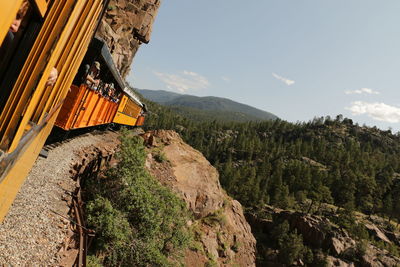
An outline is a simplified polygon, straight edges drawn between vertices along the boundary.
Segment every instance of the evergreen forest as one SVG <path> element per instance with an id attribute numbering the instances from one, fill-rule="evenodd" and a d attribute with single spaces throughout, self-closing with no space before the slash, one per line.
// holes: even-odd
<path id="1" fill-rule="evenodd" d="M 309 122 L 293 124 L 282 120 L 239 123 L 235 122 L 195 121 L 190 119 L 190 113 L 185 118 L 166 108 L 153 103 L 151 110 L 153 110 L 146 123 L 147 129 L 173 129 L 180 133 L 186 142 L 202 152 L 205 156 L 219 171 L 221 183 L 227 192 L 247 207 L 255 207 L 265 204 L 269 204 L 283 208 L 295 207 L 297 203 L 307 198 L 312 200 L 315 207 L 320 203 L 329 203 L 342 208 L 361 211 L 366 214 L 380 214 L 390 219 L 400 220 L 400 134 L 394 134 L 389 130 L 385 131 L 355 124 L 350 120 L 339 115 L 335 118 L 326 117 L 316 118 Z"/>
<path id="2" fill-rule="evenodd" d="M 146 122 L 146 130 L 169 129 L 177 131 L 188 144 L 201 151 L 210 162 L 219 171 L 221 184 L 230 196 L 240 201 L 247 213 L 255 214 L 261 218 L 265 206 L 297 211 L 303 214 L 323 215 L 329 206 L 335 215 L 329 219 L 348 231 L 351 237 L 361 242 L 357 244 L 360 250 L 348 259 L 356 263 L 365 254 L 366 240 L 396 256 L 400 256 L 400 248 L 395 245 L 387 246 L 376 242 L 368 233 L 364 225 L 357 223 L 356 214 L 363 214 L 367 216 L 378 215 L 384 220 L 388 230 L 393 231 L 400 221 L 400 134 L 374 127 L 361 126 L 342 116 L 315 118 L 308 122 L 291 123 L 281 120 L 239 122 L 202 119 L 194 111 L 178 112 L 174 109 L 149 102 L 150 112 Z M 275 224 L 279 234 L 271 234 L 266 242 L 261 235 L 257 235 L 259 252 L 266 246 L 288 252 L 280 256 L 282 260 L 301 258 L 309 266 L 325 266 L 315 263 L 316 258 L 306 261 L 307 256 L 320 253 L 303 245 L 302 236 L 288 229 L 285 220 Z M 292 242 L 280 241 L 282 236 L 287 236 Z M 263 263 L 263 255 L 259 256 L 259 263 Z M 322 253 L 328 256 L 329 250 Z M 290 251 L 298 251 L 295 255 Z M 279 247 L 283 245 L 291 247 Z"/>

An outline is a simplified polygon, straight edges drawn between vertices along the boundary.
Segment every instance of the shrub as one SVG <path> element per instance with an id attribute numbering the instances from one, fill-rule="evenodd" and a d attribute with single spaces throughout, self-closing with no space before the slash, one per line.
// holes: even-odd
<path id="1" fill-rule="evenodd" d="M 151 265 L 162 266 L 169 266 L 179 260 L 180 255 L 189 244 L 192 237 L 186 223 L 190 218 L 186 204 L 168 189 L 164 187 L 150 175 L 144 167 L 146 153 L 141 139 L 136 137 L 132 138 L 125 134 L 121 137 L 120 151 L 117 153 L 118 165 L 107 172 L 104 178 L 96 178 L 96 182 L 90 182 L 91 186 L 98 185 L 102 189 L 86 188 L 97 194 L 87 194 L 93 198 L 88 200 L 86 207 L 89 227 L 96 229 L 96 236 L 93 247 L 95 255 L 102 255 L 102 263 L 106 266 L 147 266 Z"/>
<path id="2" fill-rule="evenodd" d="M 117 262 L 128 255 L 126 255 L 132 236 L 132 232 L 129 223 L 122 212 L 114 208 L 109 200 L 102 197 L 95 198 L 95 200 L 88 202 L 86 209 L 88 214 L 87 219 L 89 225 L 94 226 L 96 233 L 96 240 L 95 245 L 97 249 L 105 252 L 110 255 L 107 261 L 113 262 Z"/>

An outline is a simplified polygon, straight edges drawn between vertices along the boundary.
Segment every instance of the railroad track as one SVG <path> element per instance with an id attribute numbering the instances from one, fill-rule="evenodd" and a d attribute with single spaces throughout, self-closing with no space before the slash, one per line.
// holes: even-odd
<path id="1" fill-rule="evenodd" d="M 61 145 L 74 139 L 74 138 L 78 138 L 84 136 L 90 136 L 90 135 L 94 136 L 103 134 L 108 131 L 111 132 L 117 132 L 111 127 L 102 127 L 103 129 L 99 128 L 101 127 L 96 127 L 84 128 L 71 131 L 65 131 L 56 127 L 54 127 L 44 146 L 42 150 L 49 152 L 50 151 L 56 147 Z M 42 153 L 41 152 L 40 156 L 45 157 L 47 157 L 47 155 L 42 155 Z"/>
<path id="2" fill-rule="evenodd" d="M 84 267 L 87 265 L 86 258 L 90 245 L 95 235 L 95 231 L 87 228 L 84 212 L 84 203 L 82 199 L 81 178 L 78 174 L 74 177 L 77 186 L 75 192 L 71 193 L 72 199 L 72 203 L 70 207 L 69 217 L 67 217 L 54 211 L 52 212 L 67 220 L 75 226 L 75 232 L 78 238 L 77 239 L 78 254 L 75 261 L 74 266 L 80 267 Z M 54 130 L 48 141 L 43 148 L 40 154 L 40 156 L 47 158 L 48 153 L 52 150 L 77 138 L 102 135 L 108 132 L 116 132 L 116 130 L 109 128 L 105 130 L 93 129 L 88 129 L 76 130 L 66 136 L 66 132 L 59 130 Z M 134 129 L 133 134 L 137 136 L 138 131 Z"/>
<path id="3" fill-rule="evenodd" d="M 72 193 L 72 203 L 70 210 L 71 217 L 67 217 L 52 210 L 52 212 L 71 222 L 75 227 L 75 232 L 79 238 L 78 239 L 78 247 L 79 251 L 75 261 L 74 266 L 81 267 L 85 267 L 87 264 L 86 259 L 88 250 L 96 232 L 86 227 L 84 211 L 83 207 L 81 183 L 79 174 L 75 177 L 77 185 L 76 191 Z M 44 146 L 40 154 L 40 156 L 47 158 L 49 152 L 54 149 L 77 138 L 88 136 L 93 136 L 105 134 L 107 132 L 117 132 L 112 129 L 102 130 L 94 129 L 85 129 L 80 131 L 75 131 L 66 136 L 64 132 L 56 130 L 52 135 L 49 142 Z"/>
<path id="4" fill-rule="evenodd" d="M 88 229 L 85 225 L 84 215 L 83 210 L 83 204 L 81 194 L 81 187 L 79 186 L 73 198 L 73 208 L 76 220 L 76 224 L 79 234 L 79 251 L 78 256 L 75 263 L 75 266 L 82 267 L 80 266 L 86 267 L 86 259 L 88 250 L 93 239 L 95 235 L 95 231 Z"/>
<path id="5" fill-rule="evenodd" d="M 83 203 L 81 195 L 81 187 L 79 186 L 74 193 L 72 200 L 72 205 L 71 210 L 74 215 L 74 219 L 69 218 L 55 211 L 51 211 L 58 215 L 71 222 L 76 227 L 76 232 L 79 236 L 78 246 L 79 248 L 78 254 L 75 261 L 73 266 L 79 267 L 83 267 L 87 266 L 86 258 L 88 250 L 92 241 L 95 236 L 95 231 L 90 229 L 86 227 L 85 222 L 83 208 Z"/>

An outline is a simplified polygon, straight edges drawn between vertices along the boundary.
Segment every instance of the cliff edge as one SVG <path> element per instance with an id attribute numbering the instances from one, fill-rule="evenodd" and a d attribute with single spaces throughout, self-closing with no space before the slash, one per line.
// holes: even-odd
<path id="1" fill-rule="evenodd" d="M 146 144 L 149 149 L 146 166 L 152 174 L 164 185 L 169 187 L 185 201 L 189 209 L 193 214 L 193 220 L 187 223 L 192 225 L 195 232 L 195 244 L 186 251 L 185 262 L 187 266 L 202 266 L 206 263 L 214 262 L 222 266 L 238 265 L 243 266 L 255 266 L 255 253 L 256 241 L 244 216 L 241 204 L 227 195 L 221 187 L 217 170 L 210 164 L 200 152 L 187 145 L 176 132 L 160 130 L 146 133 L 144 136 Z"/>

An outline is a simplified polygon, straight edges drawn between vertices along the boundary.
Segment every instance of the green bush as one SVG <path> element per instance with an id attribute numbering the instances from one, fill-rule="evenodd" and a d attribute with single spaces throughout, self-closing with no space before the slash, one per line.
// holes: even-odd
<path id="1" fill-rule="evenodd" d="M 126 218 L 122 212 L 114 208 L 109 200 L 102 197 L 99 197 L 94 200 L 87 203 L 86 209 L 88 214 L 87 219 L 89 225 L 94 226 L 96 233 L 96 240 L 95 245 L 98 250 L 103 251 L 111 256 L 106 260 L 115 263 L 126 257 L 129 250 L 130 240 L 132 240 L 133 236 L 132 230 Z"/>
<path id="2" fill-rule="evenodd" d="M 224 214 L 224 209 L 222 208 L 202 218 L 202 222 L 211 226 L 215 226 L 217 225 L 224 226 L 226 223 L 226 218 Z"/>
<path id="3" fill-rule="evenodd" d="M 89 226 L 96 230 L 92 254 L 102 255 L 102 265 L 107 266 L 168 266 L 179 261 L 180 256 L 191 240 L 191 233 L 186 223 L 190 218 L 186 204 L 168 189 L 164 187 L 150 175 L 144 167 L 146 153 L 141 139 L 124 134 L 121 139 L 120 151 L 117 155 L 118 163 L 116 167 L 109 170 L 104 177 L 93 178 L 89 185 L 93 187 L 98 184 L 97 188 L 87 188 L 89 198 L 86 208 Z"/>
<path id="4" fill-rule="evenodd" d="M 158 153 L 154 155 L 154 158 L 157 162 L 162 163 L 168 160 L 167 159 L 167 158 L 164 152 L 160 151 Z"/>

